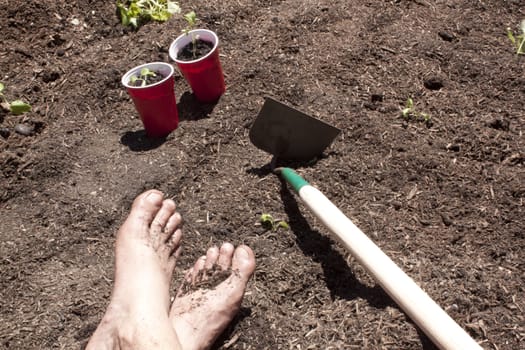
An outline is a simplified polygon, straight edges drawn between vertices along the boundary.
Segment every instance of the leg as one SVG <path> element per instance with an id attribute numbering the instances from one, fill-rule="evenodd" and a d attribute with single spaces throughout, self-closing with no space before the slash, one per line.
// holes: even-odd
<path id="1" fill-rule="evenodd" d="M 163 194 L 152 189 L 135 198 L 130 214 L 117 234 L 115 258 L 115 281 L 110 303 L 102 320 L 86 347 L 87 350 L 112 349 L 180 349 L 180 344 L 168 318 L 170 298 L 169 287 L 177 257 L 180 251 L 181 229 L 181 217 L 175 210 L 175 203 L 171 200 L 163 200 Z"/>
<path id="2" fill-rule="evenodd" d="M 181 287 L 172 305 L 170 313 L 170 319 L 184 350 L 209 349 L 231 321 L 240 308 L 246 285 L 255 268 L 255 258 L 251 249 L 246 246 L 240 246 L 235 249 L 230 243 L 226 243 L 221 246 L 220 250 L 216 247 L 210 248 L 206 255 L 197 260 L 193 268 L 187 272 L 185 283 Z M 217 280 L 221 281 L 217 285 Z"/>

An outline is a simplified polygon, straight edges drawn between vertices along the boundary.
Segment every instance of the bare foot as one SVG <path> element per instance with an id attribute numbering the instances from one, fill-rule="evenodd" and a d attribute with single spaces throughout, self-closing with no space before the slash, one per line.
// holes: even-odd
<path id="1" fill-rule="evenodd" d="M 115 258 L 116 262 L 114 287 L 110 303 L 102 320 L 88 344 L 86 349 L 179 349 L 180 345 L 176 334 L 172 329 L 168 316 L 170 299 L 169 287 L 177 257 L 180 251 L 181 229 L 181 217 L 175 210 L 175 203 L 171 200 L 164 200 L 161 192 L 154 190 L 143 193 L 135 199 L 129 216 L 117 234 Z"/>
<path id="2" fill-rule="evenodd" d="M 209 349 L 231 321 L 240 308 L 246 285 L 255 268 L 255 258 L 251 249 L 243 245 L 235 248 L 229 243 L 224 243 L 220 249 L 213 247 L 208 250 L 207 255 L 198 259 L 193 268 L 187 272 L 185 284 L 181 287 L 172 305 L 170 313 L 170 319 L 177 334 L 184 350 Z M 217 285 L 217 279 L 222 279 Z"/>

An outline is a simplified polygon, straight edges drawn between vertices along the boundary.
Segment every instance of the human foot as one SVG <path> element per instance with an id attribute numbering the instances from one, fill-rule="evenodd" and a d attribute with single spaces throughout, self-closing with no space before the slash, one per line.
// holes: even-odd
<path id="1" fill-rule="evenodd" d="M 175 349 L 180 348 L 177 337 L 170 324 L 168 317 L 170 299 L 169 287 L 177 257 L 180 251 L 180 241 L 182 236 L 180 215 L 175 212 L 175 203 L 171 200 L 164 200 L 161 192 L 152 190 L 139 195 L 135 200 L 129 215 L 117 234 L 115 253 L 115 280 L 110 304 L 100 324 L 85 349 Z"/>
<path id="2" fill-rule="evenodd" d="M 230 243 L 226 243 L 221 246 L 220 250 L 216 247 L 210 248 L 206 255 L 197 260 L 193 268 L 188 271 L 185 278 L 185 282 L 181 287 L 172 305 L 169 317 L 178 336 L 183 349 L 188 350 L 209 349 L 231 321 L 240 308 L 246 285 L 255 268 L 255 258 L 251 249 L 243 245 L 235 248 Z M 217 279 L 223 280 L 216 286 Z"/>

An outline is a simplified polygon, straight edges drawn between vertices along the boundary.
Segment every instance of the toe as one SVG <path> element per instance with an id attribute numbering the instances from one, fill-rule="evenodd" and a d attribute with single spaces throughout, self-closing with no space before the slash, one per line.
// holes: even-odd
<path id="1" fill-rule="evenodd" d="M 232 269 L 238 272 L 239 276 L 246 281 L 249 280 L 255 269 L 255 257 L 253 251 L 249 247 L 244 245 L 239 245 L 235 250 L 232 262 Z"/>
<path id="2" fill-rule="evenodd" d="M 230 243 L 223 243 L 221 247 L 217 264 L 220 266 L 223 271 L 227 270 L 231 267 L 233 254 L 234 254 L 234 246 Z"/>
<path id="3" fill-rule="evenodd" d="M 182 237 L 182 232 L 181 230 L 177 230 L 172 236 L 171 240 L 166 243 L 166 248 L 169 254 L 167 264 L 168 262 L 168 270 L 173 271 L 176 265 L 178 259 L 180 255 L 182 248 L 180 244 Z"/>
<path id="4" fill-rule="evenodd" d="M 163 196 L 162 192 L 155 190 L 150 190 L 145 192 L 140 195 L 134 200 L 130 214 L 130 218 L 137 219 L 143 221 L 148 225 L 152 222 L 159 209 L 162 205 Z"/>
<path id="5" fill-rule="evenodd" d="M 177 229 L 169 238 L 166 242 L 166 247 L 170 256 L 171 257 L 176 258 L 179 256 L 181 248 L 181 242 L 183 234 L 181 229 Z"/>
<path id="6" fill-rule="evenodd" d="M 167 200 L 162 201 L 161 207 L 156 214 L 150 226 L 151 229 L 150 232 L 152 236 L 161 236 L 165 230 L 164 230 L 170 218 L 175 212 L 176 207 L 174 202 L 170 199 L 165 199 Z"/>
<path id="7" fill-rule="evenodd" d="M 190 275 L 192 285 L 193 284 L 195 284 L 201 281 L 202 276 L 206 262 L 206 256 L 201 256 L 196 262 L 194 265 Z"/>
<path id="8" fill-rule="evenodd" d="M 213 269 L 214 265 L 216 265 L 219 255 L 219 248 L 215 246 L 208 248 L 208 250 L 206 256 L 206 261 L 204 267 L 204 269 L 209 270 Z"/>
<path id="9" fill-rule="evenodd" d="M 161 235 L 163 243 L 164 242 L 169 242 L 174 237 L 172 237 L 176 231 L 176 230 L 180 230 L 182 227 L 182 219 L 181 215 L 177 212 L 172 212 L 172 214 L 169 218 L 163 229 Z"/>

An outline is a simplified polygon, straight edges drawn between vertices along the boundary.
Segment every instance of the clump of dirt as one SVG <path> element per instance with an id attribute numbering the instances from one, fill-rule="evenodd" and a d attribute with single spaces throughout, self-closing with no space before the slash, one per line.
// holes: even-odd
<path id="1" fill-rule="evenodd" d="M 181 287 L 180 292 L 181 296 L 185 295 L 197 290 L 202 289 L 207 289 L 209 290 L 214 289 L 221 283 L 227 279 L 231 274 L 237 272 L 230 270 L 223 270 L 219 265 L 214 265 L 211 269 L 201 270 L 195 278 L 197 282 L 193 283 L 190 281 L 184 281 Z"/>

